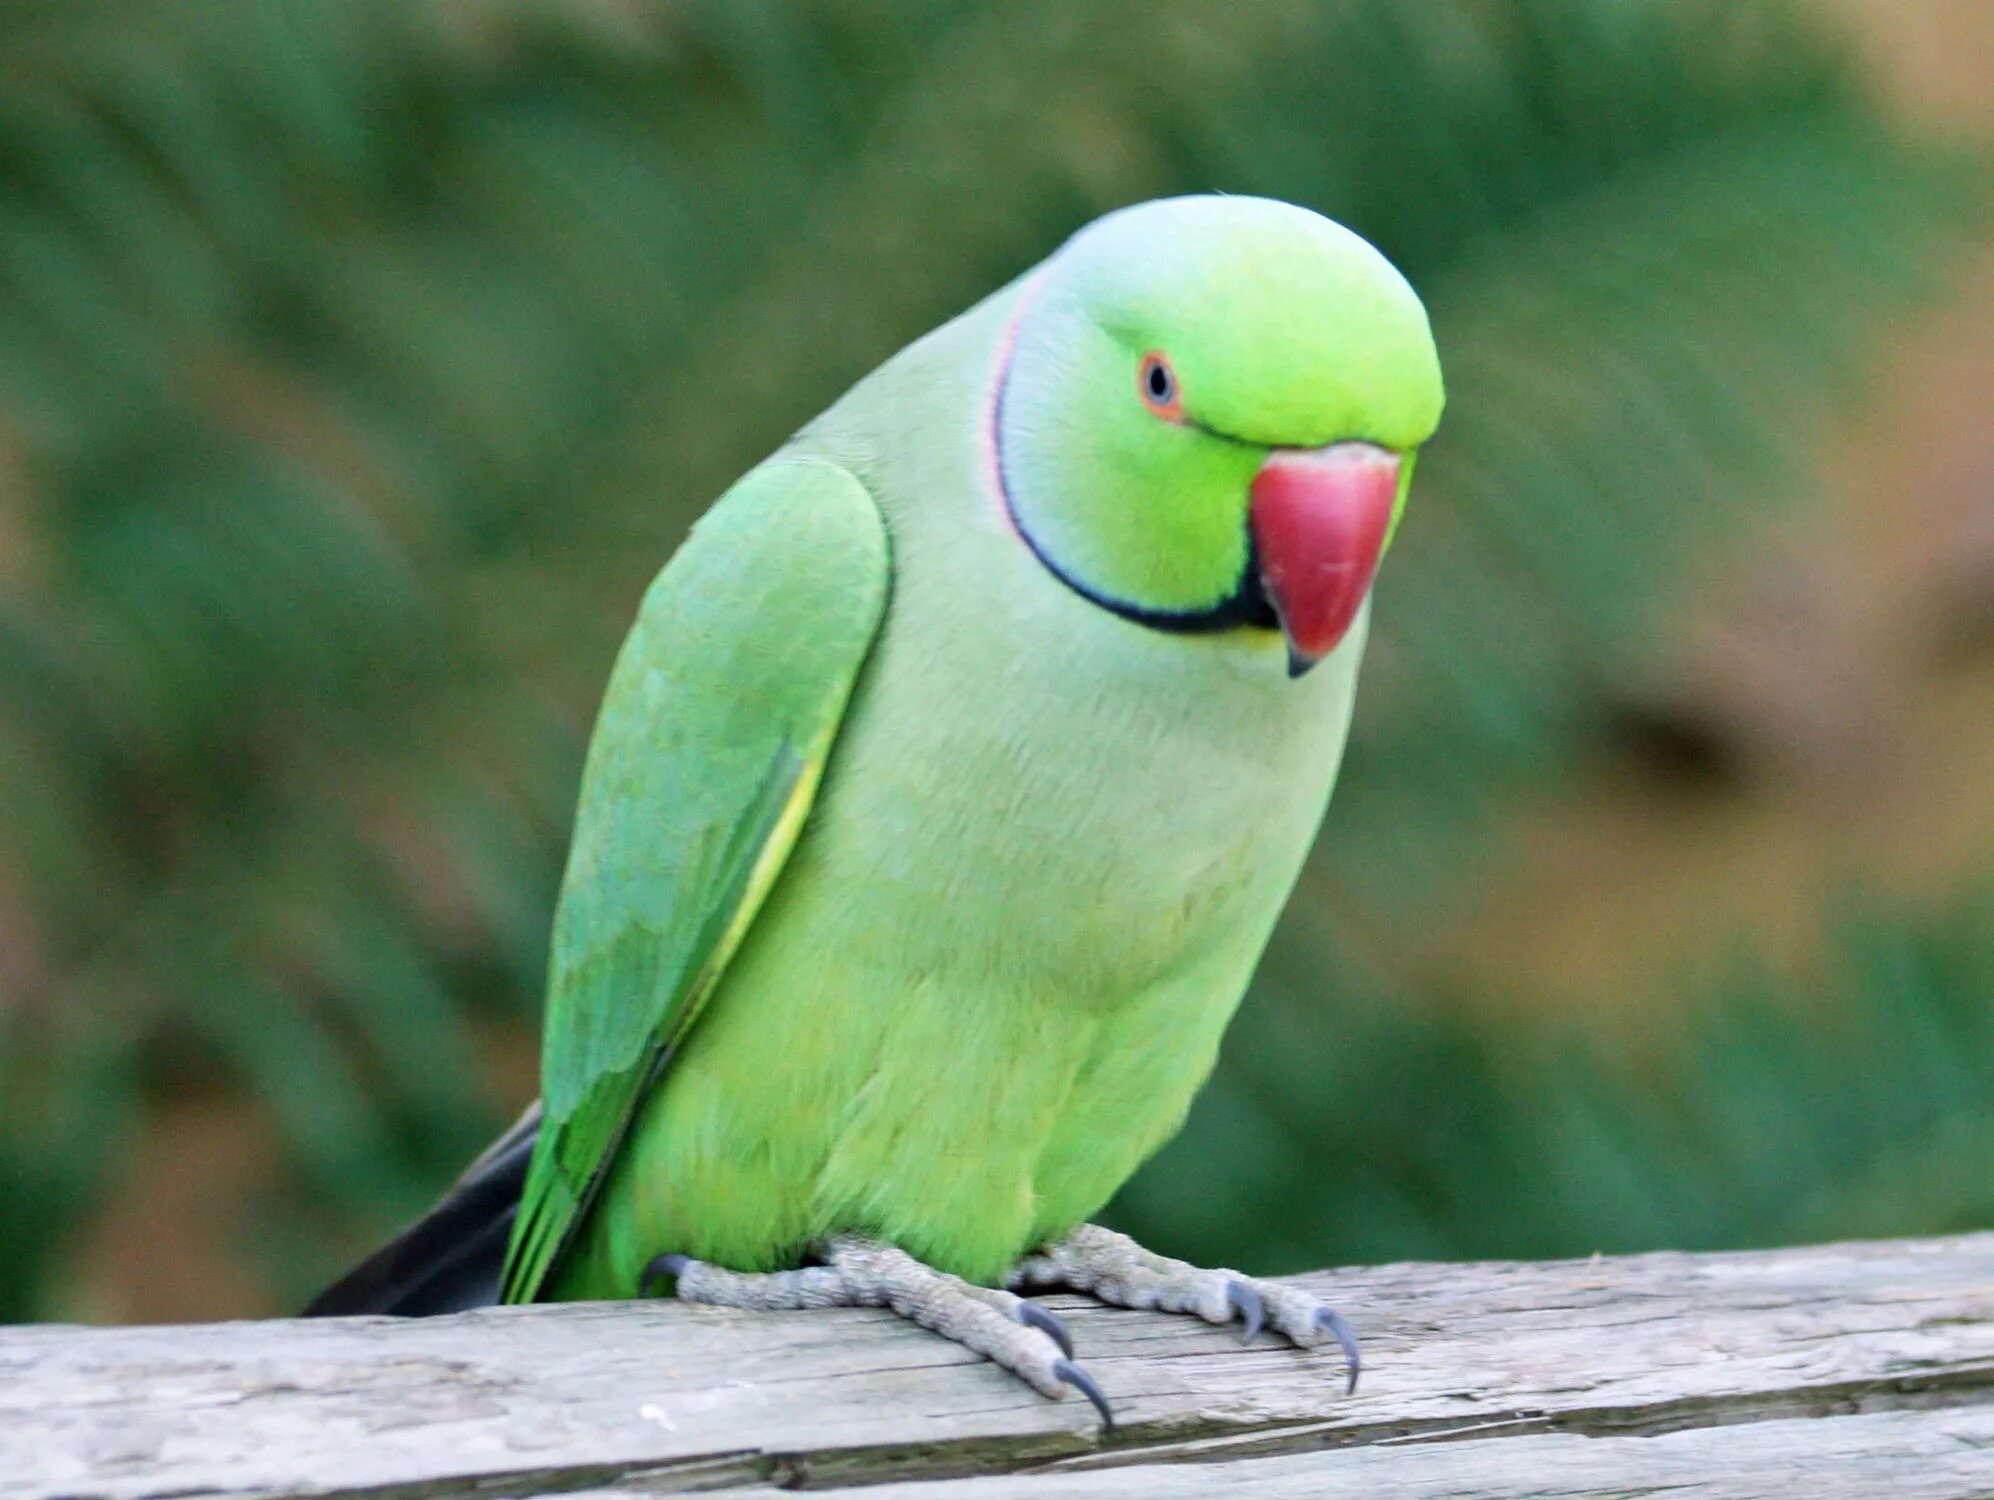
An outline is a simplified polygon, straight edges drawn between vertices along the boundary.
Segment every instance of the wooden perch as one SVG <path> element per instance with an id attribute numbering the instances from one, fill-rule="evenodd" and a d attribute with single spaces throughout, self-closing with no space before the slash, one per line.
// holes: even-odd
<path id="1" fill-rule="evenodd" d="M 1358 1395 L 1343 1397 L 1336 1353 L 1302 1354 L 1264 1336 L 1253 1348 L 1191 1319 L 1104 1309 L 1077 1298 L 1053 1298 L 1124 1425 L 1104 1441 L 1085 1401 L 1051 1402 L 960 1349 L 878 1312 L 750 1314 L 656 1302 L 501 1309 L 423 1321 L 365 1319 L 96 1330 L 38 1326 L 0 1330 L 0 1496 L 49 1500 L 327 1496 L 414 1497 L 646 1496 L 692 1490 L 767 1496 L 782 1488 L 875 1485 L 878 1500 L 987 1500 L 1001 1496 L 1326 1496 L 1863 1496 L 1902 1500 L 1994 1494 L 1994 1234 L 1741 1254 L 1644 1256 L 1542 1264 L 1403 1265 L 1312 1275 L 1365 1333 L 1367 1367 Z"/>

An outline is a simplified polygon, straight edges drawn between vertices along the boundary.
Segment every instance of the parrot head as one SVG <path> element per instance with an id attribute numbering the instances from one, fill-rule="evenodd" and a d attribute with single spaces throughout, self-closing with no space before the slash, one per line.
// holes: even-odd
<path id="1" fill-rule="evenodd" d="M 1290 676 L 1298 676 L 1342 642 L 1360 611 L 1401 514 L 1417 448 L 1435 431 L 1443 401 L 1440 369 L 1423 305 L 1403 277 L 1366 241 L 1322 216 L 1285 203 L 1246 197 L 1190 197 L 1146 203 L 1107 216 L 1078 233 L 1027 282 L 1014 314 L 990 411 L 997 484 L 1014 528 L 1050 572 L 1090 602 L 1144 626 L 1173 632 L 1257 630 L 1286 644 Z"/>

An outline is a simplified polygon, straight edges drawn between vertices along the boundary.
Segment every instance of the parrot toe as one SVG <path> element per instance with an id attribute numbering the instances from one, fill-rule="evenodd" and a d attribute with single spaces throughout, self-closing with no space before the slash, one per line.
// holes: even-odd
<path id="1" fill-rule="evenodd" d="M 1224 1269 L 1207 1269 L 1151 1252 L 1127 1236 L 1093 1225 L 1083 1225 L 1063 1240 L 1017 1263 L 1008 1281 L 1013 1288 L 1059 1287 L 1092 1295 L 1108 1305 L 1194 1314 L 1215 1325 L 1239 1321 L 1243 1327 L 1242 1342 L 1249 1342 L 1265 1327 L 1273 1328 L 1299 1347 L 1312 1348 L 1332 1338 L 1344 1353 L 1347 1370 L 1346 1392 L 1354 1391 L 1360 1367 L 1359 1345 L 1350 1324 L 1335 1310 L 1298 1288 Z"/>
<path id="2" fill-rule="evenodd" d="M 666 1253 L 657 1256 L 648 1264 L 640 1275 L 639 1282 L 640 1295 L 652 1295 L 650 1288 L 664 1278 L 678 1278 L 691 1263 L 691 1257 L 682 1254 Z"/>
<path id="3" fill-rule="evenodd" d="M 1239 1313 L 1244 1326 L 1241 1338 L 1241 1344 L 1250 1344 L 1262 1329 L 1265 1317 L 1264 1299 L 1250 1281 L 1243 1278 L 1232 1278 L 1227 1282 L 1226 1293 L 1229 1305 Z"/>
<path id="4" fill-rule="evenodd" d="M 1330 1332 L 1339 1344 L 1345 1356 L 1347 1369 L 1346 1395 L 1354 1392 L 1361 1368 L 1361 1358 L 1354 1330 L 1340 1314 L 1327 1305 L 1318 1305 L 1312 1314 L 1315 1325 Z"/>
<path id="5" fill-rule="evenodd" d="M 1073 1344 L 1065 1323 L 1043 1305 L 1005 1290 L 977 1286 L 933 1268 L 894 1246 L 857 1236 L 838 1236 L 814 1248 L 821 1263 L 786 1272 L 739 1273 L 676 1253 L 657 1256 L 647 1266 L 640 1281 L 647 1288 L 664 1276 L 672 1278 L 680 1301 L 755 1310 L 792 1310 L 827 1307 L 883 1307 L 991 1360 L 1049 1397 L 1060 1398 L 1069 1386 L 1081 1392 L 1100 1414 L 1105 1428 L 1113 1426 L 1110 1405 L 1096 1380 L 1072 1360 Z"/>
<path id="6" fill-rule="evenodd" d="M 1075 1351 L 1071 1336 L 1063 1320 L 1040 1303 L 1029 1298 L 1017 1298 L 1012 1314 L 1020 1323 L 1038 1329 L 1054 1340 L 1068 1360 L 1072 1359 Z"/>
<path id="7" fill-rule="evenodd" d="M 1053 1365 L 1054 1374 L 1060 1380 L 1077 1388 L 1093 1405 L 1099 1414 L 1104 1431 L 1112 1432 L 1115 1424 L 1110 1403 L 1094 1378 L 1070 1360 L 1062 1358 Z"/>

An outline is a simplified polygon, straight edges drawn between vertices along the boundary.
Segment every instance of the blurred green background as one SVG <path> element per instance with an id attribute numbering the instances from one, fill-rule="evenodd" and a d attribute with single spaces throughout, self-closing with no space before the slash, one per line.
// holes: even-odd
<path id="1" fill-rule="evenodd" d="M 1278 195 L 1327 211 L 1379 243 L 1428 299 L 1452 396 L 1382 588 L 1355 739 L 1321 845 L 1190 1126 L 1113 1209 L 1160 1249 L 1269 1272 L 1355 1259 L 1699 1248 L 1994 1225 L 1994 18 L 1982 1 L 1344 0 L 780 3 L 776 0 L 8 0 L 0 38 L 0 1318 L 189 1319 L 282 1311 L 424 1202 L 533 1090 L 534 1032 L 554 887 L 594 700 L 644 583 L 719 489 L 883 357 L 1125 201 L 1207 188 Z"/>

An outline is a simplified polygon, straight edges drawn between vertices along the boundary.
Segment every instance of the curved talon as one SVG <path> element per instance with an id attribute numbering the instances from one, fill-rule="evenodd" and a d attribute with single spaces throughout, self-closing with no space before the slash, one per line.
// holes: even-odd
<path id="1" fill-rule="evenodd" d="M 662 1277 L 669 1276 L 675 1279 L 680 1276 L 691 1262 L 691 1257 L 677 1253 L 666 1253 L 658 1256 L 648 1263 L 641 1274 L 638 1283 L 640 1294 L 651 1295 L 649 1289 L 652 1283 Z"/>
<path id="2" fill-rule="evenodd" d="M 1346 1395 L 1354 1393 L 1361 1365 L 1358 1342 L 1354 1331 L 1346 1320 L 1331 1307 L 1318 1307 L 1312 1316 L 1315 1325 L 1330 1332 L 1340 1345 L 1346 1357 L 1348 1372 Z"/>
<path id="3" fill-rule="evenodd" d="M 1228 1304 L 1238 1312 L 1245 1326 L 1241 1339 L 1241 1344 L 1250 1344 L 1263 1328 L 1265 1316 L 1264 1302 L 1259 1292 L 1248 1283 L 1236 1278 L 1228 1280 L 1225 1290 Z"/>
<path id="4" fill-rule="evenodd" d="M 1071 1360 L 1075 1351 L 1070 1334 L 1063 1321 L 1048 1309 L 1031 1299 L 1020 1298 L 1015 1305 L 1013 1315 L 1019 1323 L 1038 1329 L 1052 1339 L 1067 1359 Z"/>
<path id="5" fill-rule="evenodd" d="M 1091 1376 L 1069 1359 L 1061 1358 L 1053 1363 L 1052 1372 L 1055 1378 L 1078 1389 L 1093 1405 L 1101 1417 L 1104 1432 L 1113 1432 L 1115 1424 L 1110 1404 L 1099 1386 Z"/>

